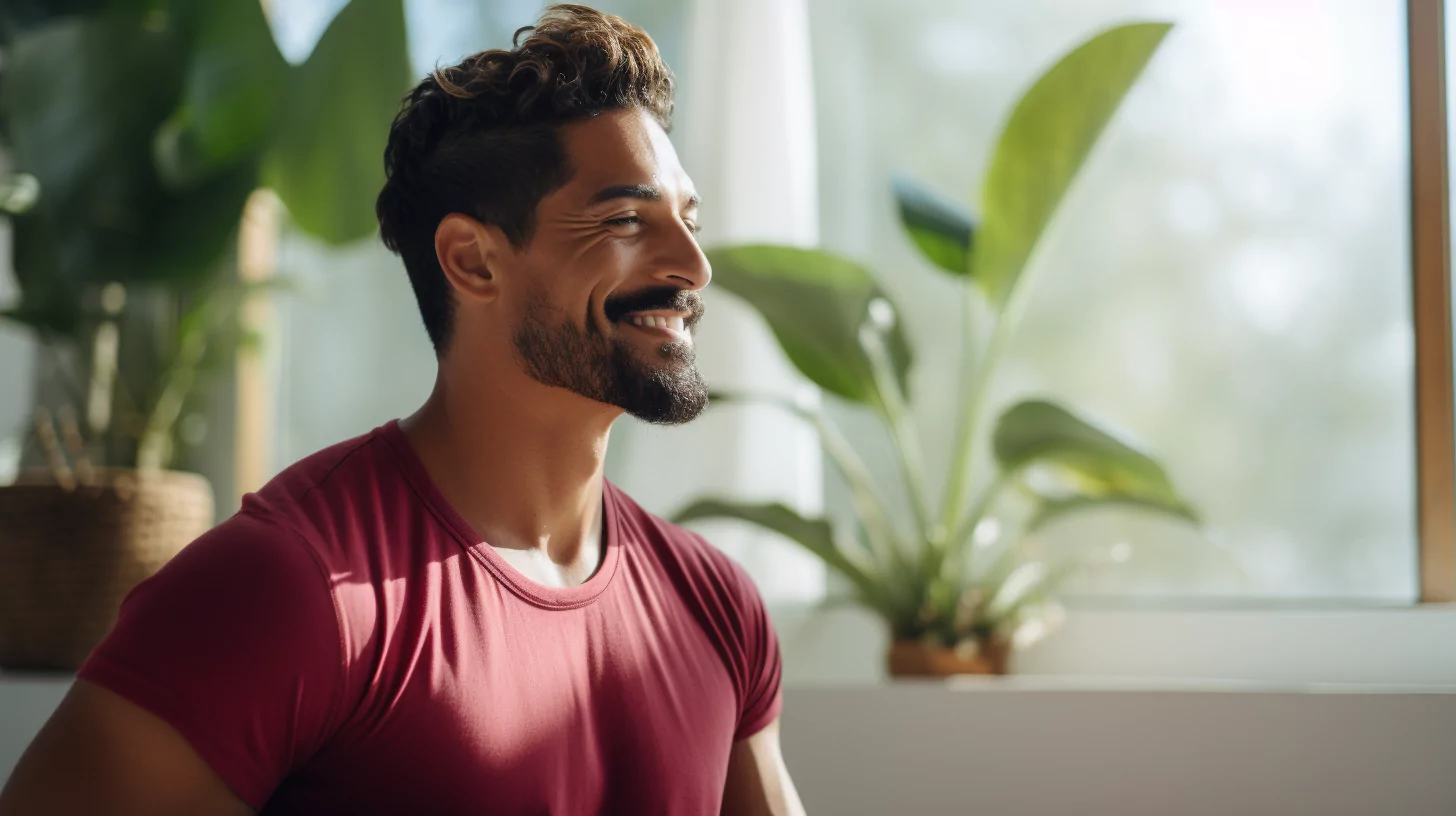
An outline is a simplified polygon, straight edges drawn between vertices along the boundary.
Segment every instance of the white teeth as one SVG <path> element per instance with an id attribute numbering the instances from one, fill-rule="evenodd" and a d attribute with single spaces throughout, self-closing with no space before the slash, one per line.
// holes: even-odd
<path id="1" fill-rule="evenodd" d="M 637 326 L 665 328 L 673 330 L 679 333 L 686 333 L 684 317 L 674 315 L 666 317 L 646 315 L 631 315 L 626 318 L 627 322 Z"/>

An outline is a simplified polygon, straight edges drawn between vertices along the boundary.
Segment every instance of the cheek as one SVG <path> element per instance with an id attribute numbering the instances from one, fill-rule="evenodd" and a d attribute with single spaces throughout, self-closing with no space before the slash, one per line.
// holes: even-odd
<path id="1" fill-rule="evenodd" d="M 605 303 L 612 294 L 629 289 L 631 250 L 621 241 L 607 240 L 596 242 L 582 251 L 542 262 L 532 271 L 540 294 L 558 312 L 553 322 L 568 320 L 579 329 L 593 333 L 610 335 L 614 330 L 613 324 L 606 319 Z"/>

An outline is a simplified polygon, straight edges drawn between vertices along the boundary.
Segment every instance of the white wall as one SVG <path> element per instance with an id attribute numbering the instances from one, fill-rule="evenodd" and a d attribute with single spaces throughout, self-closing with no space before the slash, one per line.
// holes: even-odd
<path id="1" fill-rule="evenodd" d="M 26 330 L 10 321 L 0 320 L 0 484 L 9 483 L 10 471 L 17 463 L 20 442 L 30 410 L 35 344 Z M 0 218 L 0 307 L 10 307 L 19 296 L 9 264 L 11 231 L 7 222 Z"/>
<path id="2" fill-rule="evenodd" d="M 1241 691 L 1215 687 L 1089 689 L 1084 681 L 1049 681 L 1021 678 L 965 684 L 905 683 L 838 688 L 789 688 L 782 723 L 786 759 L 810 813 L 843 816 L 897 814 L 1077 814 L 1117 816 L 1293 816 L 1304 813 L 1325 816 L 1433 816 L 1456 813 L 1456 693 L 1295 692 Z M 67 679 L 0 679 L 0 780 L 6 779 L 20 753 L 68 687 Z"/>
<path id="3" fill-rule="evenodd" d="M 1456 813 L 1456 694 L 1278 693 L 1220 691 L 1082 691 L 1019 688 L 1016 683 L 997 682 L 980 690 L 955 691 L 939 684 L 898 684 L 891 687 L 789 690 L 782 722 L 785 757 L 810 813 L 846 816 L 890 814 L 1008 816 L 1015 814 L 1085 814 L 1089 816 L 1298 816 L 1433 816 Z"/>

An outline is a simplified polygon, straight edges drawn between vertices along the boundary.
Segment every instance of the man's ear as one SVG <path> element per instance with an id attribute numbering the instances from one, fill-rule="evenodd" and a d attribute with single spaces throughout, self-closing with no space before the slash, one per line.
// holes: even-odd
<path id="1" fill-rule="evenodd" d="M 460 297 L 484 301 L 494 300 L 499 292 L 501 263 L 510 248 L 502 231 L 498 228 L 488 226 L 465 214 L 453 213 L 443 218 L 437 227 L 434 240 L 437 259 L 448 281 Z"/>

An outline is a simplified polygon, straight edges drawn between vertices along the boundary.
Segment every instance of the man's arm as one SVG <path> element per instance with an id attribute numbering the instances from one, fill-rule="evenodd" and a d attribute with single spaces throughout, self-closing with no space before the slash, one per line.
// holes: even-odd
<path id="1" fill-rule="evenodd" d="M 774 719 L 769 725 L 750 737 L 735 743 L 731 751 L 721 813 L 725 816 L 804 816 L 804 809 L 784 762 L 780 746 L 778 719 Z"/>
<path id="2" fill-rule="evenodd" d="M 202 816 L 248 816 L 255 812 L 234 794 L 174 728 L 129 701 L 97 685 L 79 679 L 23 755 L 0 796 L 0 816 L 32 816 L 68 813 L 164 816 L 191 814 Z"/>

